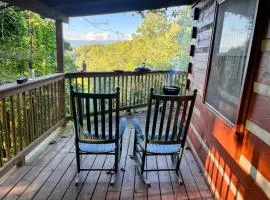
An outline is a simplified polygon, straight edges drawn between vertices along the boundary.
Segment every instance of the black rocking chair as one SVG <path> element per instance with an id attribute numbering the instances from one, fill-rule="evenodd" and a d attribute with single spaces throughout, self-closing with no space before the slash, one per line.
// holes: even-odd
<path id="1" fill-rule="evenodd" d="M 123 134 L 125 131 L 127 121 L 126 118 L 121 118 L 119 121 L 119 97 L 120 95 L 119 88 L 116 89 L 116 93 L 112 94 L 100 94 L 86 93 L 74 92 L 71 85 L 70 92 L 74 124 L 75 134 L 75 144 L 77 168 L 77 175 L 76 179 L 75 184 L 78 185 L 80 172 L 83 171 L 100 170 L 111 171 L 113 175 L 110 184 L 113 185 L 115 181 L 115 175 L 118 170 L 118 162 L 119 164 L 122 148 L 122 142 Z M 111 169 L 87 169 L 81 168 L 81 156 L 86 154 L 97 154 L 114 155 L 115 159 L 114 167 Z M 84 128 L 83 118 L 86 117 L 86 127 Z M 114 112 L 116 117 L 113 119 Z"/>
<path id="2" fill-rule="evenodd" d="M 192 96 L 183 96 L 161 95 L 153 94 L 153 87 L 150 93 L 145 127 L 145 131 L 143 132 L 138 119 L 134 118 L 133 123 L 135 130 L 135 137 L 132 159 L 136 160 L 136 167 L 142 178 L 145 183 L 148 187 L 152 186 L 144 176 L 144 172 L 149 171 L 175 171 L 178 177 L 179 184 L 183 184 L 180 169 L 180 164 L 184 150 L 185 143 L 192 114 L 196 97 L 197 90 L 195 90 Z M 159 156 L 162 155 L 170 155 L 175 166 L 174 168 L 160 169 L 146 169 L 145 164 L 146 156 Z M 152 114 L 152 108 L 154 104 L 153 120 L 151 120 Z M 156 131 L 157 124 L 159 125 L 159 129 Z M 161 111 L 159 115 L 160 107 L 161 105 Z M 166 126 L 165 130 L 162 128 Z"/>

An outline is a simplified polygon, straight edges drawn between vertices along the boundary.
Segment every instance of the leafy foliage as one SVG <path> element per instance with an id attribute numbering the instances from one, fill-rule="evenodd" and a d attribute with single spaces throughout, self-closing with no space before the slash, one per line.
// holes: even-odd
<path id="1" fill-rule="evenodd" d="M 143 18 L 142 24 L 138 27 L 136 32 L 130 41 L 121 41 L 113 44 L 99 45 L 87 45 L 79 47 L 75 49 L 76 58 L 76 64 L 79 68 L 84 60 L 87 62 L 87 71 L 110 71 L 115 69 L 132 70 L 136 66 L 142 63 L 145 63 L 153 69 L 162 69 L 164 70 L 173 68 L 177 68 L 181 70 L 185 70 L 189 58 L 188 54 L 190 45 L 191 18 L 189 16 L 191 11 L 187 8 L 178 8 L 173 14 L 173 16 L 168 17 L 164 11 L 148 11 L 145 13 L 140 13 Z"/>
<path id="2" fill-rule="evenodd" d="M 19 75 L 28 75 L 29 68 L 34 68 L 37 76 L 53 73 L 56 71 L 56 49 L 55 26 L 54 21 L 49 19 L 43 19 L 38 15 L 28 11 L 19 11 L 11 7 L 0 10 L 0 62 L 0 78 L 1 76 L 0 84 L 14 81 Z M 69 43 L 65 42 L 65 67 L 70 71 L 74 70 L 74 58 L 69 56 L 72 49 Z"/>

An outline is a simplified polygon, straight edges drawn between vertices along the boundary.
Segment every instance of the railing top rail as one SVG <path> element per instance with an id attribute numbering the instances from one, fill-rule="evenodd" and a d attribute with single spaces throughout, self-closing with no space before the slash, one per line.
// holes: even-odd
<path id="1" fill-rule="evenodd" d="M 172 72 L 168 70 L 164 71 L 160 70 L 162 71 L 141 72 L 128 71 L 120 72 L 82 72 L 66 73 L 65 77 L 68 78 L 85 77 L 104 77 L 121 76 L 126 76 L 137 75 L 154 74 L 166 74 Z M 181 71 L 177 71 L 173 73 L 180 74 L 186 75 L 188 73 Z"/>
<path id="2" fill-rule="evenodd" d="M 11 96 L 25 91 L 40 87 L 47 84 L 58 81 L 63 80 L 65 76 L 65 73 L 55 73 L 55 74 L 39 77 L 33 80 L 29 80 L 25 83 L 21 84 L 17 84 L 16 82 L 2 85 L 0 87 L 0 98 L 3 98 Z"/>

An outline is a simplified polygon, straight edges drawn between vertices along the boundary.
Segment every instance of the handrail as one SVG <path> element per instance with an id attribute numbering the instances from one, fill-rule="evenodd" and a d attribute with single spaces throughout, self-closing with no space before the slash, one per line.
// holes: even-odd
<path id="1" fill-rule="evenodd" d="M 137 72 L 133 71 L 115 72 L 78 72 L 66 73 L 65 77 L 68 78 L 85 77 L 101 77 L 124 76 L 135 75 L 139 75 L 144 74 L 142 75 L 153 74 L 165 74 L 174 73 L 178 74 L 187 75 L 187 72 L 179 71 L 171 72 L 173 71 L 165 70 L 155 70 L 157 71 L 145 72 Z"/>
<path id="2" fill-rule="evenodd" d="M 55 81 L 63 80 L 65 76 L 65 73 L 56 73 L 56 74 L 38 77 L 33 80 L 29 80 L 26 82 L 22 84 L 17 84 L 16 82 L 2 85 L 0 85 L 0 98 L 4 98 L 10 96 L 11 96 L 24 91 L 33 89 L 49 83 Z"/>

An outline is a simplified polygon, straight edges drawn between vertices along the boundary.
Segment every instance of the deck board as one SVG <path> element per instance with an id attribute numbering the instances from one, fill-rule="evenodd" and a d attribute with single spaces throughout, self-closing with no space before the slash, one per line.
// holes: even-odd
<path id="1" fill-rule="evenodd" d="M 185 151 L 180 168 L 183 176 L 184 185 L 179 186 L 175 172 L 146 172 L 147 179 L 151 182 L 151 188 L 147 189 L 135 168 L 134 161 L 128 157 L 132 153 L 134 138 L 134 130 L 130 121 L 123 139 L 123 149 L 115 186 L 109 186 L 111 176 L 104 171 L 102 172 L 94 171 L 89 172 L 87 171 L 81 172 L 80 181 L 79 185 L 75 187 L 76 169 L 76 161 L 71 127 L 64 134 L 68 137 L 58 137 L 55 144 L 48 145 L 48 147 L 35 156 L 35 159 L 28 160 L 25 166 L 13 170 L 13 174 L 9 176 L 6 180 L 0 181 L 0 199 L 33 199 L 37 200 L 42 199 L 63 199 L 67 200 L 80 199 L 95 199 L 99 200 L 108 199 L 108 200 L 119 199 L 129 200 L 130 199 L 148 199 L 146 200 L 156 199 L 213 199 L 212 195 L 193 157 L 192 153 L 188 150 Z M 90 155 L 88 156 L 83 156 L 83 161 L 82 166 L 89 168 L 112 168 L 114 159 L 113 156 L 100 156 Z M 161 156 L 157 157 L 148 157 L 146 164 L 148 168 L 162 168 L 171 167 L 172 163 L 169 156 Z M 145 116 L 144 114 L 136 114 L 143 124 Z"/>

